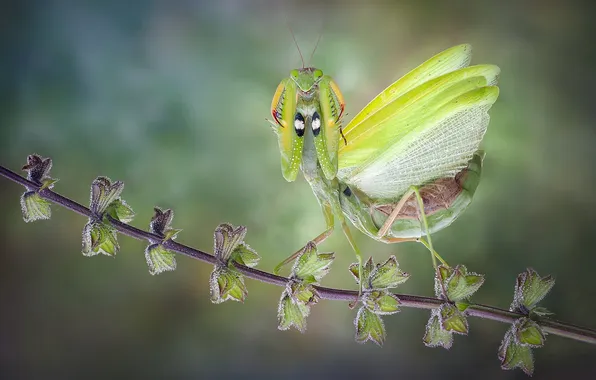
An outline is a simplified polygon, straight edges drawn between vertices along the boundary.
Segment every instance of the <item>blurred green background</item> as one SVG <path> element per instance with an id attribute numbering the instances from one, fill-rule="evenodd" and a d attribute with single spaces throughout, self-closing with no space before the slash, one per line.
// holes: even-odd
<path id="1" fill-rule="evenodd" d="M 54 190 L 85 204 L 92 179 L 101 174 L 126 182 L 123 196 L 138 214 L 133 224 L 146 229 L 154 205 L 175 209 L 174 226 L 183 229 L 178 241 L 210 252 L 213 230 L 221 221 L 249 227 L 247 242 L 263 256 L 260 268 L 268 270 L 321 231 L 325 223 L 306 181 L 287 184 L 281 176 L 277 141 L 266 121 L 273 92 L 280 80 L 302 64 L 287 26 L 289 22 L 307 58 L 320 33 L 323 37 L 311 63 L 334 77 L 346 98 L 348 115 L 353 115 L 387 85 L 435 53 L 465 41 L 475 46 L 474 63 L 495 63 L 501 67 L 501 97 L 491 111 L 492 121 L 482 147 L 487 151 L 484 177 L 472 206 L 455 224 L 434 236 L 436 248 L 451 264 L 462 263 L 488 277 L 474 301 L 508 308 L 516 275 L 529 266 L 557 277 L 557 285 L 543 303 L 562 320 L 596 328 L 594 283 L 596 203 L 591 194 L 596 181 L 595 85 L 594 12 L 589 2 L 527 1 L 472 2 L 456 1 L 403 2 L 299 1 L 281 4 L 275 1 L 70 1 L 6 2 L 0 16 L 0 163 L 17 171 L 32 152 L 54 158 L 53 177 L 61 179 Z M 385 378 L 527 378 L 521 371 L 500 371 L 496 352 L 507 325 L 472 318 L 469 337 L 456 337 L 452 350 L 426 348 L 421 341 L 429 312 L 409 309 L 385 319 L 388 335 L 384 348 L 354 343 L 353 312 L 344 303 L 324 301 L 314 308 L 305 334 L 277 331 L 276 309 L 281 289 L 248 280 L 249 296 L 245 303 L 210 304 L 208 286 L 210 266 L 179 256 L 177 271 L 150 277 L 142 254 L 146 244 L 122 236 L 118 257 L 82 257 L 80 235 L 85 219 L 55 206 L 51 221 L 24 224 L 18 204 L 22 187 L 0 178 L 0 350 L 2 378 L 281 378 L 370 377 Z M 551 335 L 545 347 L 535 351 L 537 379 L 596 376 L 595 347 Z M 432 296 L 430 256 L 417 244 L 383 245 L 355 232 L 362 249 L 380 261 L 394 253 L 412 277 L 399 292 Z M 339 230 L 322 248 L 338 255 L 323 285 L 356 288 L 346 268 L 355 258 Z"/>

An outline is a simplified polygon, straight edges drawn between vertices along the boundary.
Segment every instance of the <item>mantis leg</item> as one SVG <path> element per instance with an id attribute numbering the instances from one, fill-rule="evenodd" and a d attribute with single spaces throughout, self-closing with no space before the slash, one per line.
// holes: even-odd
<path id="1" fill-rule="evenodd" d="M 419 241 L 430 251 L 433 262 L 433 266 L 437 268 L 437 259 L 447 266 L 447 264 L 434 249 L 432 244 L 432 240 L 428 223 L 424 209 L 424 203 L 419 191 L 418 187 L 412 186 L 402 197 L 390 214 L 379 231 L 377 237 L 382 238 L 387 233 L 395 221 L 400 212 L 410 197 L 414 194 L 417 200 L 420 217 L 420 219 L 423 225 L 427 240 L 414 238 L 385 238 L 386 241 L 392 243 L 398 243 L 408 241 Z"/>
<path id="2" fill-rule="evenodd" d="M 409 190 L 413 191 L 416 196 L 419 208 L 420 218 L 423 224 L 426 235 L 427 241 L 421 238 L 420 242 L 427 247 L 430 251 L 434 268 L 437 269 L 437 264 L 436 259 L 438 258 L 443 264 L 447 265 L 445 261 L 441 257 L 433 248 L 431 236 L 428 223 L 424 209 L 424 204 L 418 188 L 413 185 Z"/>
<path id="3" fill-rule="evenodd" d="M 402 197 L 386 220 L 382 227 L 379 230 L 377 237 L 381 238 L 386 235 L 389 229 L 390 229 L 402 208 L 410 197 L 418 189 L 411 187 Z"/>

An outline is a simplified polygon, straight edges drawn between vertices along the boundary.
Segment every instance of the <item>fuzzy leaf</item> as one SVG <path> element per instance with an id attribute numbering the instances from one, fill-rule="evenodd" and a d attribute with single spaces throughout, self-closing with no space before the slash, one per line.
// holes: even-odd
<path id="1" fill-rule="evenodd" d="M 98 222 L 89 221 L 85 226 L 83 230 L 83 244 L 82 253 L 86 256 L 93 256 L 101 253 L 110 256 L 114 256 L 119 250 L 119 246 L 117 240 L 117 234 L 115 230 L 108 225 Z"/>
<path id="2" fill-rule="evenodd" d="M 98 177 L 92 182 L 91 191 L 91 195 L 90 208 L 94 214 L 103 215 L 114 201 L 118 200 L 124 188 L 124 183 L 120 181 L 112 182 L 108 177 Z"/>
<path id="3" fill-rule="evenodd" d="M 446 293 L 446 285 L 448 278 L 454 274 L 454 268 L 443 265 L 439 265 L 435 274 L 434 290 L 437 297 L 441 299 L 445 299 Z"/>
<path id="4" fill-rule="evenodd" d="M 539 307 L 537 306 L 532 309 L 530 314 L 532 315 L 533 314 L 539 317 L 547 317 L 553 315 L 554 313 L 543 307 Z"/>
<path id="5" fill-rule="evenodd" d="M 540 277 L 537 272 L 530 268 L 529 268 L 517 277 L 514 295 L 514 300 L 510 308 L 513 311 L 522 311 L 531 310 L 544 298 L 554 285 L 555 281 L 551 276 Z"/>
<path id="6" fill-rule="evenodd" d="M 149 228 L 151 232 L 164 238 L 166 230 L 168 230 L 173 219 L 174 215 L 173 211 L 170 209 L 166 209 L 165 211 L 158 207 L 154 207 L 154 214 L 150 222 Z"/>
<path id="7" fill-rule="evenodd" d="M 444 265 L 439 265 L 438 270 L 438 275 L 440 276 L 440 280 L 445 281 L 453 274 L 454 270 L 454 268 L 448 267 Z"/>
<path id="8" fill-rule="evenodd" d="M 154 207 L 154 214 L 150 222 L 149 226 L 150 232 L 151 232 L 163 238 L 163 241 L 174 240 L 177 236 L 182 230 L 178 229 L 171 228 L 171 223 L 173 219 L 174 215 L 173 211 L 170 209 L 166 209 L 165 211 L 158 207 Z"/>
<path id="9" fill-rule="evenodd" d="M 243 241 L 247 232 L 247 228 L 243 226 L 240 226 L 236 228 L 230 224 L 225 223 L 220 225 L 215 229 L 214 236 L 214 252 L 215 256 L 227 263 L 233 252 Z"/>
<path id="10" fill-rule="evenodd" d="M 467 310 L 470 305 L 468 302 L 460 301 L 459 302 L 455 302 L 455 305 L 459 311 L 463 313 L 466 309 Z"/>
<path id="11" fill-rule="evenodd" d="M 545 341 L 545 335 L 540 326 L 535 322 L 528 318 L 521 318 L 515 321 L 513 330 L 515 335 L 516 343 L 529 346 L 533 348 L 538 348 L 543 346 Z"/>
<path id="12" fill-rule="evenodd" d="M 295 262 L 293 267 L 291 276 L 301 280 L 307 283 L 317 283 L 329 272 L 330 266 L 334 258 L 333 253 L 318 253 L 316 245 L 314 242 L 308 242 L 303 251 Z"/>
<path id="13" fill-rule="evenodd" d="M 149 272 L 153 275 L 161 273 L 165 271 L 172 271 L 176 269 L 176 261 L 174 253 L 166 249 L 160 244 L 151 244 L 146 248 L 145 252 L 145 256 L 147 263 L 149 267 Z"/>
<path id="14" fill-rule="evenodd" d="M 23 166 L 22 170 L 27 171 L 27 179 L 33 182 L 38 184 L 43 185 L 45 180 L 49 179 L 49 172 L 52 166 L 52 161 L 49 157 L 44 159 L 40 156 L 36 154 L 32 154 L 27 157 L 27 164 Z"/>
<path id="15" fill-rule="evenodd" d="M 439 309 L 433 309 L 430 317 L 428 322 L 427 322 L 425 334 L 423 338 L 424 344 L 428 347 L 435 347 L 440 346 L 446 349 L 450 349 L 453 343 L 453 334 L 450 332 L 442 329 L 438 314 L 439 314 Z"/>
<path id="16" fill-rule="evenodd" d="M 394 314 L 399 312 L 399 306 L 400 302 L 398 297 L 392 293 L 386 290 L 374 290 L 363 293 L 362 300 L 363 305 L 369 310 L 376 314 L 381 315 L 387 315 Z"/>
<path id="17" fill-rule="evenodd" d="M 362 276 L 363 282 L 363 288 L 367 289 L 369 282 L 368 280 L 371 273 L 374 269 L 373 261 L 371 256 L 363 266 L 363 272 Z M 360 279 L 359 272 L 359 267 L 358 263 L 354 263 L 349 266 L 349 269 L 358 284 Z"/>
<path id="18" fill-rule="evenodd" d="M 120 199 L 116 199 L 110 204 L 106 210 L 106 213 L 115 219 L 123 223 L 130 223 L 133 219 L 135 215 L 134 211 L 132 209 L 125 201 Z"/>
<path id="19" fill-rule="evenodd" d="M 376 266 L 370 274 L 368 283 L 371 289 L 380 289 L 393 288 L 404 282 L 409 278 L 409 274 L 404 272 L 399 269 L 399 265 L 395 256 L 391 256 L 382 264 Z"/>
<path id="20" fill-rule="evenodd" d="M 448 303 L 443 303 L 439 309 L 439 314 L 438 314 L 442 329 L 447 331 L 461 334 L 466 335 L 468 334 L 468 324 L 467 320 L 464 315 L 460 312 L 456 306 Z"/>
<path id="21" fill-rule="evenodd" d="M 243 276 L 233 269 L 225 267 L 217 267 L 212 272 L 210 278 L 210 287 L 211 301 L 216 304 L 231 300 L 243 302 L 248 294 L 247 289 L 244 283 Z"/>
<path id="22" fill-rule="evenodd" d="M 278 308 L 278 329 L 282 330 L 286 330 L 293 326 L 302 333 L 306 330 L 306 318 L 309 314 L 310 308 L 301 302 L 296 302 L 285 290 L 281 297 Z"/>
<path id="23" fill-rule="evenodd" d="M 164 240 L 172 240 L 176 239 L 177 235 L 183 230 L 181 229 L 166 229 L 166 230 L 163 236 L 164 236 Z"/>
<path id="24" fill-rule="evenodd" d="M 386 334 L 384 324 L 380 316 L 372 312 L 365 307 L 361 307 L 358 312 L 354 322 L 356 329 L 355 341 L 359 343 L 364 343 L 371 340 L 380 346 L 382 346 L 386 338 Z"/>
<path id="25" fill-rule="evenodd" d="M 242 265 L 249 267 L 253 267 L 257 265 L 261 257 L 257 254 L 255 250 L 248 245 L 246 243 L 242 242 L 234 249 L 232 254 L 231 259 Z"/>
<path id="26" fill-rule="evenodd" d="M 51 213 L 50 202 L 40 196 L 37 192 L 33 191 L 29 191 L 24 193 L 21 197 L 21 207 L 23 218 L 25 222 L 30 222 L 38 220 L 46 219 L 50 219 Z"/>
<path id="27" fill-rule="evenodd" d="M 457 265 L 450 277 L 445 282 L 445 287 L 449 300 L 454 301 L 459 301 L 468 298 L 480 288 L 484 281 L 484 276 L 474 273 L 468 273 L 467 268 L 462 265 Z"/>
<path id="28" fill-rule="evenodd" d="M 318 292 L 312 285 L 304 283 L 300 281 L 289 281 L 286 287 L 287 288 L 287 292 L 294 300 L 302 303 L 308 306 L 315 304 L 320 300 L 320 296 Z"/>
<path id="29" fill-rule="evenodd" d="M 59 179 L 55 179 L 47 177 L 43 179 L 42 178 L 41 184 L 42 182 L 42 185 L 39 190 L 49 189 L 53 188 L 54 184 L 59 181 L 57 180 Z"/>
<path id="30" fill-rule="evenodd" d="M 508 370 L 518 367 L 522 369 L 526 374 L 531 376 L 534 370 L 534 363 L 532 351 L 530 346 L 525 346 L 517 343 L 515 338 L 514 327 L 512 327 L 505 335 L 498 352 L 498 356 L 501 362 L 501 368 Z"/>

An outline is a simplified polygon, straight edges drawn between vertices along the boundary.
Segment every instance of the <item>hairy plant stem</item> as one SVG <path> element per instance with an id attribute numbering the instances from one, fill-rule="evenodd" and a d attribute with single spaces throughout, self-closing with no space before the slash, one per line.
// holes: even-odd
<path id="1" fill-rule="evenodd" d="M 86 217 L 94 217 L 90 209 L 74 201 L 48 189 L 39 190 L 41 186 L 0 165 L 0 175 L 23 186 L 31 191 L 38 191 L 40 196 L 52 202 Z M 538 322 L 546 333 L 589 343 L 596 344 L 596 331 L 547 318 L 541 318 Z M 517 319 L 526 315 L 494 307 L 478 304 L 471 304 L 466 311 L 466 315 L 507 323 L 512 323 Z M 162 242 L 162 238 L 152 233 L 137 228 L 108 217 L 110 224 L 120 233 L 139 240 L 144 240 L 154 243 Z M 170 250 L 210 264 L 216 264 L 216 258 L 210 254 L 171 240 L 163 241 L 163 246 Z M 402 307 L 425 309 L 433 309 L 438 307 L 446 301 L 437 298 L 400 294 L 396 293 Z M 236 264 L 236 268 L 244 275 L 249 278 L 277 286 L 285 286 L 289 279 L 266 272 Z M 353 302 L 357 300 L 358 291 L 331 288 L 316 286 L 322 299 L 326 299 Z"/>

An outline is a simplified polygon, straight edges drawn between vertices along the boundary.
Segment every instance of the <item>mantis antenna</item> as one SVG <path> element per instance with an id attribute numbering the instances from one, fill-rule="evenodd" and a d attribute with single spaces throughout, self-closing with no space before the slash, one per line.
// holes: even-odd
<path id="1" fill-rule="evenodd" d="M 294 34 L 290 26 L 289 22 L 288 21 L 287 26 L 291 34 L 301 58 L 302 64 L 302 68 L 305 68 L 305 63 L 304 58 L 301 51 Z"/>
<path id="2" fill-rule="evenodd" d="M 322 32 L 321 32 L 317 40 L 314 48 L 309 59 L 309 67 L 311 64 L 312 60 L 314 56 L 315 51 L 316 53 L 317 48 L 322 36 Z"/>

